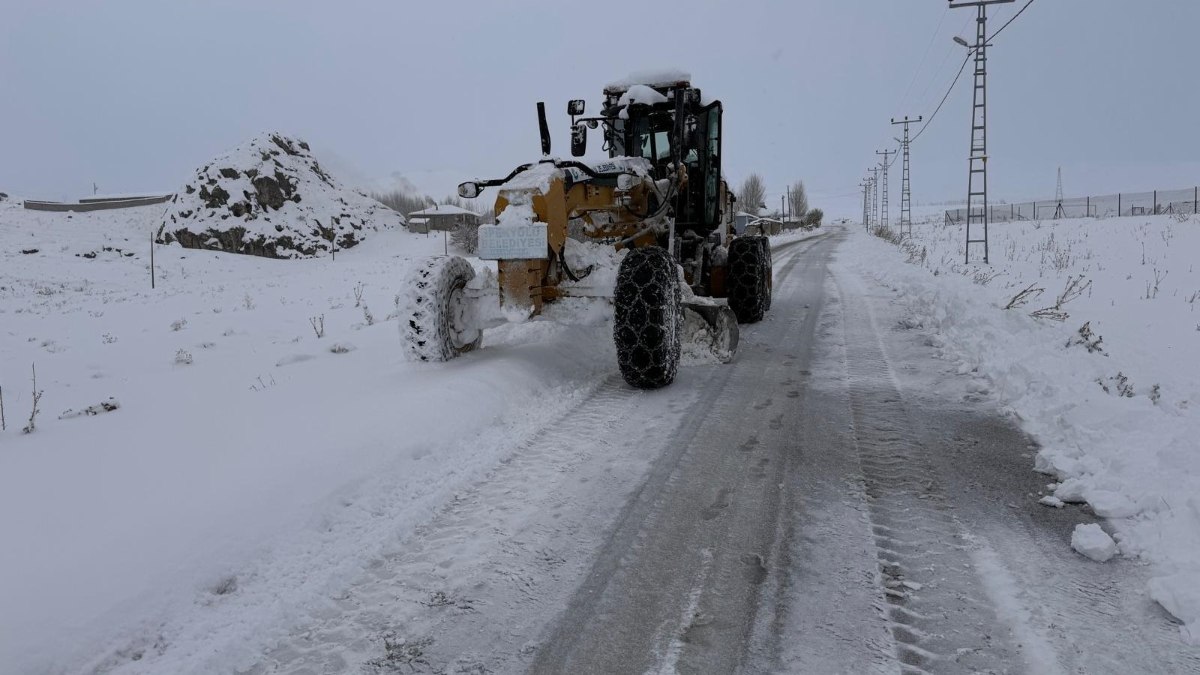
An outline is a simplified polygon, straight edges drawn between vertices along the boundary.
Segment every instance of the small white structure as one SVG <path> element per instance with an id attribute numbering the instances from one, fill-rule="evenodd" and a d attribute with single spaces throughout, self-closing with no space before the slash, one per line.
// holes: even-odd
<path id="1" fill-rule="evenodd" d="M 758 218 L 758 216 L 741 210 L 734 215 L 734 232 L 739 235 L 744 233 L 748 224 Z"/>

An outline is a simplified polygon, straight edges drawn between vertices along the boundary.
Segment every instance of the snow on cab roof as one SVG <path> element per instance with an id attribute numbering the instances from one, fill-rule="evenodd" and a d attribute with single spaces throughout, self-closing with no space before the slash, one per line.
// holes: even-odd
<path id="1" fill-rule="evenodd" d="M 605 93 L 620 93 L 624 92 L 634 85 L 644 85 L 652 87 L 657 87 L 673 85 L 681 82 L 690 83 L 691 79 L 691 74 L 680 69 L 661 69 L 635 72 L 624 78 L 608 83 L 604 89 Z"/>
<path id="2" fill-rule="evenodd" d="M 619 105 L 625 105 L 638 104 L 653 105 L 668 102 L 667 97 L 663 95 L 653 88 L 649 86 L 640 84 L 636 84 L 629 87 L 621 96 L 618 102 Z"/>

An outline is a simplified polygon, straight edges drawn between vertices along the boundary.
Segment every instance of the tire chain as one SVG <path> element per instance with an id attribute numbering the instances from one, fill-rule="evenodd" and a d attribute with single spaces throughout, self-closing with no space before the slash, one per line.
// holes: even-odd
<path id="1" fill-rule="evenodd" d="M 741 323 L 753 323 L 762 319 L 767 309 L 767 295 L 769 291 L 765 274 L 770 272 L 767 267 L 766 249 L 759 237 L 741 237 L 731 242 L 729 249 L 729 303 Z"/>
<path id="2" fill-rule="evenodd" d="M 681 306 L 682 294 L 674 261 L 666 251 L 656 246 L 632 250 L 621 263 L 615 289 L 614 338 L 620 370 L 627 383 L 637 388 L 652 389 L 668 385 L 674 380 L 680 356 L 683 315 Z"/>

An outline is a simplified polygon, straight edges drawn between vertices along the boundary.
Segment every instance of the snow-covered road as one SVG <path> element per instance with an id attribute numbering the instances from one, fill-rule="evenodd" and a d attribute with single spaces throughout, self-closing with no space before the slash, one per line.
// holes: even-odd
<path id="1" fill-rule="evenodd" d="M 1082 511 L 1047 509 L 1033 500 L 1044 480 L 1030 470 L 1034 445 L 973 383 L 934 358 L 923 334 L 904 323 L 892 296 L 836 260 L 841 234 L 776 249 L 776 301 L 768 321 L 746 329 L 738 360 L 728 367 L 688 369 L 676 385 L 659 392 L 632 392 L 614 378 L 535 435 L 485 478 L 444 506 L 433 519 L 263 657 L 249 672 L 407 672 L 670 673 L 784 672 L 859 673 L 1057 673 L 1200 672 L 1200 650 L 1179 643 L 1177 625 L 1144 595 L 1144 569 L 1130 561 L 1099 565 L 1082 559 L 1065 544 L 1074 525 L 1091 519 Z"/>
<path id="2" fill-rule="evenodd" d="M 635 672 L 1010 672 L 1053 673 L 1200 672 L 1200 647 L 1180 642 L 1179 624 L 1148 597 L 1151 568 L 1132 555 L 1094 564 L 1070 549 L 1072 527 L 1097 518 L 1084 509 L 1039 506 L 1048 479 L 1032 471 L 1037 448 L 988 381 L 945 357 L 954 338 L 921 325 L 916 306 L 886 282 L 894 253 L 855 233 L 834 228 L 813 238 L 781 237 L 775 243 L 775 302 L 765 322 L 743 327 L 742 348 L 732 365 L 685 364 L 675 385 L 653 392 L 630 390 L 616 373 L 606 312 L 571 306 L 542 320 L 491 330 L 484 349 L 447 364 L 401 363 L 391 316 L 374 322 L 367 306 L 386 309 L 406 266 L 444 243 L 395 231 L 333 260 L 285 263 L 162 247 L 157 293 L 145 293 L 143 255 L 104 252 L 142 239 L 155 214 L 133 219 L 35 217 L 10 209 L 0 251 L 0 372 L 7 397 L 35 361 L 49 416 L 27 437 L 12 430 L 12 410 L 28 406 L 28 393 L 17 389 L 0 455 L 0 673 Z M 52 415 L 115 395 L 123 405 L 113 414 L 81 419 Z M 313 314 L 327 323 L 328 337 L 311 333 Z M 25 239 L 37 240 L 41 253 L 21 253 Z"/>

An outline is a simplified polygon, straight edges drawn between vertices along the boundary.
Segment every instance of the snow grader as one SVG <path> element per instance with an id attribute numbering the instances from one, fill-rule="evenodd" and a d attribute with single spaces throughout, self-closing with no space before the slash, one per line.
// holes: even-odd
<path id="1" fill-rule="evenodd" d="M 613 336 L 620 373 L 629 385 L 646 390 L 666 386 L 675 379 L 682 347 L 708 352 L 720 362 L 732 361 L 738 342 L 738 324 L 760 321 L 770 306 L 772 290 L 770 245 L 765 236 L 734 236 L 734 197 L 722 174 L 722 103 L 706 99 L 683 73 L 634 77 L 606 86 L 600 116 L 585 117 L 585 100 L 570 100 L 566 110 L 571 119 L 571 155 L 578 159 L 586 154 L 588 131 L 601 127 L 607 159 L 588 161 L 553 159 L 544 103 L 537 104 L 542 160 L 519 166 L 502 179 L 463 182 L 457 190 L 461 198 L 477 198 L 486 187 L 497 187 L 496 224 L 479 226 L 477 257 L 496 261 L 497 273 L 481 284 L 466 259 L 450 256 L 430 258 L 413 267 L 403 289 L 408 304 L 401 315 L 402 341 L 411 360 L 444 361 L 479 347 L 484 329 L 538 315 L 548 303 L 577 296 L 610 300 L 614 309 Z M 617 267 L 615 282 L 601 289 L 588 281 L 605 258 L 580 254 L 601 245 Z"/>

